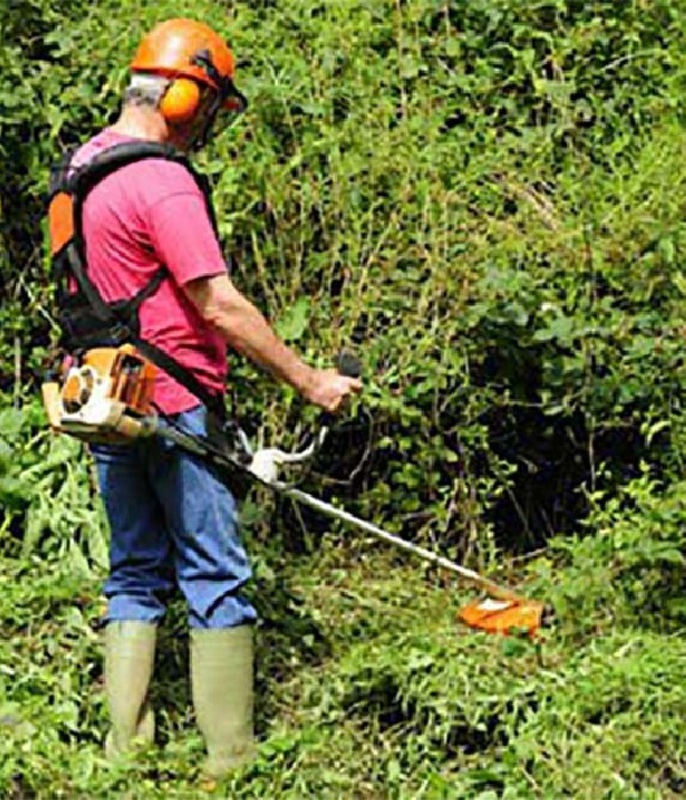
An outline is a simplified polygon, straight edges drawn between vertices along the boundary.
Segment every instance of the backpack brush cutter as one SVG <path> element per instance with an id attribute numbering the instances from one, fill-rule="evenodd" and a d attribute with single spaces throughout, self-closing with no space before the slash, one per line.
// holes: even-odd
<path id="1" fill-rule="evenodd" d="M 490 632 L 527 631 L 532 637 L 546 621 L 548 612 L 540 602 L 529 600 L 465 567 L 429 550 L 401 538 L 280 480 L 278 474 L 280 466 L 302 463 L 313 457 L 323 443 L 328 431 L 329 416 L 325 414 L 322 426 L 311 444 L 301 451 L 288 452 L 275 448 L 252 449 L 245 433 L 233 422 L 228 426 L 232 441 L 229 446 L 212 438 L 188 433 L 154 410 L 152 399 L 156 368 L 130 344 L 116 348 L 96 348 L 86 352 L 69 368 L 61 381 L 49 380 L 42 385 L 43 401 L 52 430 L 90 442 L 128 443 L 141 438 L 160 436 L 210 463 L 231 486 L 236 481 L 255 480 L 284 496 L 411 553 L 425 561 L 452 573 L 485 591 L 489 597 L 471 602 L 460 609 L 458 617 L 469 626 Z M 339 358 L 339 372 L 356 378 L 361 372 L 360 361 L 353 355 L 344 351 Z"/>

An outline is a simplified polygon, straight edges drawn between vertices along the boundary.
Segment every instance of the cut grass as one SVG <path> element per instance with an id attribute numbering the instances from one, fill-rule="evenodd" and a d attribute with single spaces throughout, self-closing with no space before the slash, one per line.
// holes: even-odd
<path id="1" fill-rule="evenodd" d="M 279 564 L 278 575 L 259 567 L 253 594 L 262 614 L 258 640 L 258 731 L 261 741 L 259 758 L 224 785 L 204 784 L 197 773 L 203 747 L 189 708 L 183 613 L 179 604 L 171 609 L 160 647 L 154 697 L 159 712 L 159 748 L 142 755 L 134 765 L 111 768 L 102 759 L 101 742 L 106 723 L 101 684 L 102 664 L 96 624 L 102 607 L 96 581 L 80 582 L 60 573 L 59 564 L 32 564 L 30 581 L 26 564 L 5 560 L 0 581 L 0 727 L 0 786 L 7 797 L 195 797 L 206 793 L 243 798 L 413 798 L 472 797 L 679 798 L 686 784 L 686 692 L 683 681 L 686 647 L 682 637 L 608 625 L 591 636 L 567 617 L 536 644 L 527 639 L 491 637 L 460 627 L 454 616 L 466 593 L 415 564 L 394 562 L 387 551 L 371 548 L 364 555 L 323 541 L 318 553 Z M 557 590 L 564 586 L 565 571 L 557 573 Z M 536 593 L 553 589 L 542 581 Z"/>

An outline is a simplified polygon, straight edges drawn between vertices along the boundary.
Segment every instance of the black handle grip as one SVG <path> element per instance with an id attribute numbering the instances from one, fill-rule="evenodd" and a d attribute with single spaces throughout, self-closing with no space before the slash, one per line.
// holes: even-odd
<path id="1" fill-rule="evenodd" d="M 362 373 L 362 363 L 358 356 L 351 351 L 343 349 L 338 355 L 336 361 L 336 365 L 339 373 L 344 376 L 354 378 L 359 378 Z"/>

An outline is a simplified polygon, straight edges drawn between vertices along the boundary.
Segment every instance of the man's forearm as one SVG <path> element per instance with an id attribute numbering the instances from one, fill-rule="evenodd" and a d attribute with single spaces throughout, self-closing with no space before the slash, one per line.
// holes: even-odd
<path id="1" fill-rule="evenodd" d="M 232 348 L 244 355 L 277 378 L 284 381 L 306 396 L 311 388 L 313 370 L 300 359 L 276 334 L 260 311 L 248 300 L 241 296 L 240 300 L 232 303 L 230 309 L 218 309 L 211 319 L 211 323 L 222 335 Z"/>
<path id="2" fill-rule="evenodd" d="M 339 374 L 335 369 L 313 369 L 306 364 L 276 334 L 260 311 L 234 287 L 227 274 L 223 273 L 217 275 L 192 281 L 183 287 L 188 297 L 207 323 L 220 333 L 230 346 L 279 379 L 291 385 L 309 401 L 332 413 L 336 412 L 347 397 L 360 391 L 362 387 L 360 379 Z"/>

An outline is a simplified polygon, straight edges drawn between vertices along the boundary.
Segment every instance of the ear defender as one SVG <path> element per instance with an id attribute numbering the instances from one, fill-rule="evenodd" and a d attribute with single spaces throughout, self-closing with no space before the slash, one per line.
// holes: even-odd
<path id="1" fill-rule="evenodd" d="M 173 125 L 186 123 L 193 119 L 199 108 L 201 97 L 201 91 L 197 82 L 187 78 L 177 78 L 171 82 L 160 102 L 159 109 L 167 122 Z"/>

